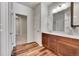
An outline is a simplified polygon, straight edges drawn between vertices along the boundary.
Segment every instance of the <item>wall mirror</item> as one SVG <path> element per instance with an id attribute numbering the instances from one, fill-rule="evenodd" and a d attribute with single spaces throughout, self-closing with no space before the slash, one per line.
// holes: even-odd
<path id="1" fill-rule="evenodd" d="M 74 27 L 79 27 L 79 2 L 71 2 L 71 26 Z"/>
<path id="2" fill-rule="evenodd" d="M 67 19 L 68 21 L 70 16 L 71 18 L 70 12 L 71 8 L 70 10 L 71 5 L 70 2 L 53 2 L 55 3 L 51 3 L 48 7 L 48 19 L 49 29 L 48 27 L 49 31 L 53 32 L 52 31 L 66 32 L 65 31 L 65 29 L 66 25 L 65 27 L 66 21 Z"/>

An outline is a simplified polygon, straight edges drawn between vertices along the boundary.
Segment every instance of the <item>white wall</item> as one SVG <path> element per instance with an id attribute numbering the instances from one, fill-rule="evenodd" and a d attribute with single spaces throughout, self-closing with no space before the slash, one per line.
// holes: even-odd
<path id="1" fill-rule="evenodd" d="M 65 32 L 68 34 L 77 34 L 75 33 L 79 34 L 79 27 L 73 28 L 71 26 L 71 12 L 69 7 L 65 12 Z"/>
<path id="2" fill-rule="evenodd" d="M 45 2 L 41 2 L 41 32 L 47 32 L 48 30 L 47 29 L 47 25 L 48 13 L 48 8 L 46 3 Z"/>
<path id="3" fill-rule="evenodd" d="M 48 14 L 48 10 L 47 3 L 43 2 L 40 3 L 40 4 L 35 7 L 34 12 L 34 40 L 40 45 L 42 45 L 42 32 L 47 32 L 48 31 L 47 26 Z"/>
<path id="4" fill-rule="evenodd" d="M 1 53 L 0 51 L 1 55 L 1 56 L 5 56 L 9 55 L 9 50 L 10 52 L 8 44 L 9 44 L 8 40 L 9 42 L 8 35 L 8 3 L 7 2 L 5 3 L 6 2 L 1 2 L 1 16 L 0 14 L 1 18 L 1 25 L 2 23 L 1 27 L 2 31 L 1 32 L 1 42 L 0 40 L 1 48 Z"/>
<path id="5" fill-rule="evenodd" d="M 34 9 L 34 41 L 38 43 L 40 45 L 42 45 L 41 36 L 41 4 L 38 4 Z"/>
<path id="6" fill-rule="evenodd" d="M 1 41 L 1 15 L 0 17 L 0 43 Z M 0 4 L 0 16 L 1 14 L 1 2 Z M 1 42 L 0 44 L 0 56 L 1 54 Z"/>
<path id="7" fill-rule="evenodd" d="M 40 3 L 40 4 L 35 7 L 34 12 L 34 40 L 38 43 L 40 44 L 38 45 L 42 45 L 42 32 L 47 32 L 48 31 L 47 26 L 48 14 L 48 10 L 47 3 L 43 2 Z"/>
<path id="8" fill-rule="evenodd" d="M 23 15 L 27 16 L 27 42 L 32 42 L 33 40 L 33 16 L 32 9 L 28 7 L 18 3 L 14 3 L 14 13 L 17 14 Z M 14 42 L 15 42 L 15 41 L 14 40 Z"/>

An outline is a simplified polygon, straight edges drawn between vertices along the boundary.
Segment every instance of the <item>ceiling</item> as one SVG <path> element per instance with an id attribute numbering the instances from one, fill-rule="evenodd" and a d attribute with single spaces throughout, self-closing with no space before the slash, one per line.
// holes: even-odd
<path id="1" fill-rule="evenodd" d="M 26 6 L 33 8 L 40 3 L 42 2 L 18 2 L 19 3 Z M 49 5 L 54 2 L 43 2 L 44 3 L 48 6 Z"/>
<path id="2" fill-rule="evenodd" d="M 41 2 L 17 2 L 19 3 L 26 6 L 33 8 Z"/>

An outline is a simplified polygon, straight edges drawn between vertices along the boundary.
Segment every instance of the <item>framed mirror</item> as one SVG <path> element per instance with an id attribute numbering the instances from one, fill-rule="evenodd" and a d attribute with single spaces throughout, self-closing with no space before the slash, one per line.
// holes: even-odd
<path id="1" fill-rule="evenodd" d="M 79 27 L 79 2 L 71 2 L 71 27 Z"/>

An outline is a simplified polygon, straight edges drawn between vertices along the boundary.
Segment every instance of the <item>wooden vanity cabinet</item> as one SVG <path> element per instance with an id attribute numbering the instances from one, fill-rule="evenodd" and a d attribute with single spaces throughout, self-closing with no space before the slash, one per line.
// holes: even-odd
<path id="1" fill-rule="evenodd" d="M 57 41 L 56 36 L 53 35 L 53 38 L 52 35 L 49 35 L 48 40 L 49 49 L 56 53 L 57 51 L 57 46 L 56 48 L 57 44 Z"/>
<path id="2" fill-rule="evenodd" d="M 42 42 L 43 46 L 49 49 L 57 54 L 57 55 L 62 56 L 79 56 L 79 40 L 77 39 L 70 38 L 58 36 L 56 35 L 47 34 L 43 33 L 42 36 Z"/>
<path id="3" fill-rule="evenodd" d="M 43 33 L 42 36 L 42 43 L 44 47 L 48 48 L 48 36 L 50 35 L 46 34 Z"/>
<path id="4" fill-rule="evenodd" d="M 79 56 L 79 40 L 77 39 L 69 38 L 57 36 L 61 38 L 57 40 L 58 44 L 57 45 L 57 51 L 58 55 L 69 56 Z"/>
<path id="5" fill-rule="evenodd" d="M 68 45 L 69 44 L 65 42 L 61 43 L 63 42 L 58 42 L 57 49 L 57 51 L 58 55 L 69 56 L 75 56 L 76 54 L 75 50 L 76 52 L 76 50 L 77 49 L 72 46 Z"/>

